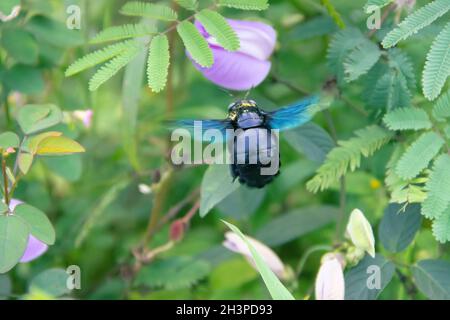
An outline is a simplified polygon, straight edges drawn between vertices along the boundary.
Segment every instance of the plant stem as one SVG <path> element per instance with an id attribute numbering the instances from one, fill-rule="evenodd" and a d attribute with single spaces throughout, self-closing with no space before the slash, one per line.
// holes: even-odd
<path id="1" fill-rule="evenodd" d="M 162 210 L 168 191 L 172 178 L 173 173 L 172 169 L 169 169 L 162 178 L 159 184 L 153 203 L 152 209 L 150 215 L 149 221 L 143 241 L 143 246 L 147 245 L 150 241 L 154 233 L 154 231 L 158 224 L 158 220 Z"/>
<path id="2" fill-rule="evenodd" d="M 6 160 L 2 155 L 2 171 L 4 187 L 4 193 L 5 203 L 9 208 L 10 201 L 8 189 L 9 184 L 7 175 L 6 170 Z"/>
<path id="3" fill-rule="evenodd" d="M 307 260 L 311 254 L 316 252 L 319 251 L 326 251 L 334 249 L 329 245 L 315 245 L 308 249 L 301 258 L 296 268 L 295 274 L 297 279 L 299 277 L 302 271 Z"/>

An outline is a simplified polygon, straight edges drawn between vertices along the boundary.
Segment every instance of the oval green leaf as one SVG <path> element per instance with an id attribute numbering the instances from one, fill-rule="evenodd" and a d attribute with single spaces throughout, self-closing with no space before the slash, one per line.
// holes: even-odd
<path id="1" fill-rule="evenodd" d="M 49 245 L 53 245 L 55 241 L 55 231 L 50 221 L 47 216 L 43 212 L 36 208 L 27 204 L 21 204 L 16 207 L 14 211 L 14 215 L 18 216 L 28 223 L 30 227 L 30 233 L 35 237 L 41 241 Z"/>
<path id="2" fill-rule="evenodd" d="M 29 232 L 29 225 L 21 218 L 14 215 L 0 215 L 0 273 L 5 273 L 12 269 L 20 260 L 24 253 L 28 242 Z"/>

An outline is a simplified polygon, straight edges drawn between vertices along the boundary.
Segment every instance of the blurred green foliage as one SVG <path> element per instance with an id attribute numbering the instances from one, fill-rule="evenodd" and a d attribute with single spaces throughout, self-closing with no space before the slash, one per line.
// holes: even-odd
<path id="1" fill-rule="evenodd" d="M 348 28 L 341 32 L 321 2 L 310 0 L 270 1 L 270 9 L 263 11 L 242 11 L 225 8 L 220 11 L 225 17 L 236 19 L 260 19 L 274 26 L 278 34 L 277 50 L 272 58 L 272 71 L 264 83 L 251 91 L 251 97 L 263 108 L 269 110 L 321 91 L 328 80 L 336 77 L 339 94 L 327 112 L 317 114 L 311 123 L 282 135 L 281 144 L 282 163 L 280 176 L 263 190 L 251 190 L 241 186 L 218 200 L 203 219 L 197 214 L 183 227 L 181 241 L 170 241 L 172 220 L 186 215 L 198 200 L 206 165 L 172 168 L 167 161 L 168 142 L 164 120 L 176 118 L 224 118 L 232 98 L 202 77 L 187 58 L 181 42 L 176 42 L 171 51 L 170 79 L 165 90 L 157 94 L 145 85 L 146 54 L 136 55 L 121 74 L 112 78 L 96 91 L 88 91 L 89 78 L 96 72 L 91 70 L 66 78 L 65 71 L 71 63 L 92 51 L 87 41 L 104 28 L 131 21 L 118 13 L 126 1 L 48 0 L 23 0 L 19 17 L 0 24 L 1 131 L 21 131 L 14 119 L 25 104 L 55 104 L 66 113 L 82 109 L 93 109 L 93 124 L 89 129 L 72 120 L 57 125 L 54 130 L 80 142 L 87 151 L 83 156 L 38 159 L 13 196 L 42 209 L 53 223 L 56 231 L 56 241 L 42 257 L 30 263 L 19 264 L 10 272 L 0 275 L 0 297 L 53 298 L 68 294 L 79 299 L 265 299 L 270 297 L 258 274 L 244 258 L 228 251 L 221 245 L 227 228 L 220 220 L 224 219 L 238 226 L 244 233 L 260 240 L 275 250 L 285 264 L 295 271 L 305 253 L 314 246 L 336 244 L 342 241 L 348 213 L 355 207 L 362 210 L 374 229 L 377 255 L 374 259 L 367 256 L 355 267 L 346 272 L 347 298 L 362 299 L 450 299 L 449 246 L 434 239 L 431 221 L 420 216 L 414 204 L 397 217 L 389 202 L 399 192 L 385 179 L 396 152 L 401 154 L 419 137 L 414 133 L 405 134 L 390 132 L 393 138 L 371 157 L 362 159 L 358 170 L 345 174 L 345 183 L 336 179 L 321 193 L 307 191 L 306 182 L 312 178 L 338 140 L 350 140 L 356 131 L 371 125 L 383 126 L 384 113 L 399 107 L 420 107 L 430 111 L 434 104 L 424 98 L 419 81 L 430 45 L 448 21 L 448 15 L 399 45 L 401 49 L 386 51 L 378 45 L 397 22 L 407 15 L 406 10 L 393 12 L 374 35 L 367 36 L 365 1 L 329 0 Z M 305 262 L 299 277 L 294 277 L 285 284 L 296 299 L 311 298 L 321 255 L 314 251 Z M 362 285 L 366 263 L 381 265 L 384 290 L 370 291 Z M 62 273 L 69 265 L 79 265 L 81 272 L 81 289 L 66 292 L 62 283 Z M 81 10 L 81 30 L 69 30 L 65 24 L 68 5 L 77 5 Z M 347 46 L 360 50 L 344 61 L 343 51 L 328 49 L 331 44 L 347 45 L 340 37 L 348 40 Z M 422 181 L 407 181 L 417 200 L 426 189 Z M 427 177 L 432 156 L 416 170 Z M 360 58 L 368 59 L 354 69 L 344 70 L 346 64 L 360 62 Z M 142 192 L 142 185 L 150 186 L 150 193 Z M 427 0 L 417 0 L 417 7 L 427 4 Z M 329 62 L 333 52 L 340 60 Z M 447 80 L 442 93 L 450 88 Z M 405 199 L 403 192 L 395 200 Z"/>

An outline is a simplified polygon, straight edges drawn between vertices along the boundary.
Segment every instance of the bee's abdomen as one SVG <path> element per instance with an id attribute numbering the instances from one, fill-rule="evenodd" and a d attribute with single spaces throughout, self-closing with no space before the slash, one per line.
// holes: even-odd
<path id="1" fill-rule="evenodd" d="M 271 182 L 279 174 L 280 158 L 278 144 L 278 137 L 272 133 L 268 129 L 259 127 L 247 129 L 236 136 L 234 140 L 234 144 L 231 148 L 234 160 L 231 166 L 231 173 L 234 179 L 238 179 L 240 183 L 244 184 L 250 187 L 261 188 Z"/>
<path id="2" fill-rule="evenodd" d="M 258 164 L 231 164 L 231 172 L 234 179 L 238 179 L 239 182 L 248 186 L 249 187 L 258 188 L 262 188 L 266 185 L 273 181 L 276 176 L 280 173 L 279 169 L 275 174 L 271 175 L 261 175 L 261 169 L 266 165 Z"/>

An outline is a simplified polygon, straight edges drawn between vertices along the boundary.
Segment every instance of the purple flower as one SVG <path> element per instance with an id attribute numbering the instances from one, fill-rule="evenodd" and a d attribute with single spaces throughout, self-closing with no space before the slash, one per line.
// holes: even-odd
<path id="1" fill-rule="evenodd" d="M 37 239 L 33 236 L 30 233 L 27 246 L 25 251 L 21 259 L 20 260 L 21 263 L 29 262 L 37 258 L 47 251 L 48 247 L 46 244 Z M 13 211 L 17 205 L 23 203 L 19 200 L 13 199 L 11 199 L 10 204 L 9 206 L 11 211 Z"/>
<path id="2" fill-rule="evenodd" d="M 267 76 L 271 67 L 271 63 L 269 59 L 275 47 L 276 39 L 276 31 L 270 26 L 260 22 L 235 20 L 227 19 L 227 20 L 236 33 L 240 41 L 240 48 L 233 52 L 227 51 L 217 43 L 216 39 L 210 35 L 208 33 L 199 21 L 194 22 L 197 28 L 210 45 L 214 58 L 214 64 L 209 68 L 203 67 L 194 62 L 195 67 L 202 72 L 205 77 L 214 83 L 227 89 L 242 91 L 248 90 L 260 84 Z"/>

